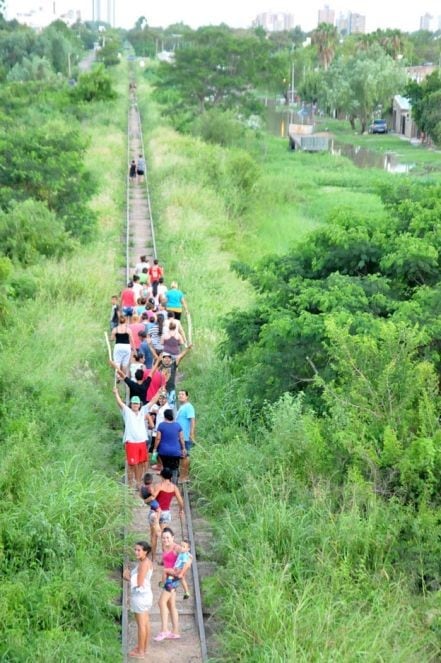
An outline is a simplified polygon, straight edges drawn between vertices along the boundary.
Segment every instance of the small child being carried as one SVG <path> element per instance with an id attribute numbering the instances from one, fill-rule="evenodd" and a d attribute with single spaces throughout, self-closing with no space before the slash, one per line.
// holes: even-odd
<path id="1" fill-rule="evenodd" d="M 143 500 L 150 508 L 148 518 L 148 522 L 157 530 L 157 534 L 160 535 L 160 529 L 159 520 L 161 511 L 159 503 L 153 496 L 152 492 L 154 476 L 150 473 L 145 473 L 143 477 L 143 483 L 140 488 L 140 495 Z"/>
<path id="2" fill-rule="evenodd" d="M 189 588 L 185 576 L 192 563 L 192 556 L 190 552 L 190 543 L 188 539 L 183 539 L 180 545 L 180 552 L 177 558 L 173 569 L 165 568 L 164 571 L 164 589 L 170 592 L 175 590 L 181 581 L 184 591 L 183 599 L 187 599 L 190 597 Z"/>

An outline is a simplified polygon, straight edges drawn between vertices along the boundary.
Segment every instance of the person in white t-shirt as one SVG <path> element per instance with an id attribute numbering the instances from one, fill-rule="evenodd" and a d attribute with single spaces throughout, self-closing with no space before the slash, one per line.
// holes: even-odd
<path id="1" fill-rule="evenodd" d="M 142 296 L 143 291 L 143 287 L 141 283 L 140 282 L 140 278 L 136 273 L 133 277 L 133 291 L 135 295 L 135 300 L 137 303 L 139 298 L 140 299 L 143 295 Z"/>
<path id="2" fill-rule="evenodd" d="M 164 282 L 164 278 L 160 277 L 158 281 L 157 292 L 157 294 L 155 300 L 157 304 L 162 303 L 166 304 L 166 294 L 168 290 L 168 289 Z"/>
<path id="3" fill-rule="evenodd" d="M 141 275 L 142 272 L 145 267 L 148 270 L 150 268 L 150 264 L 146 256 L 144 255 L 140 257 L 139 261 L 136 265 L 134 274 Z"/>
<path id="4" fill-rule="evenodd" d="M 126 458 L 128 466 L 128 476 L 129 484 L 136 487 L 140 486 L 143 473 L 146 469 L 148 461 L 147 442 L 147 429 L 144 412 L 141 409 L 141 401 L 139 396 L 132 396 L 129 407 L 123 402 L 117 388 L 113 387 L 113 392 L 123 417 L 125 426 L 123 436 L 123 442 L 125 446 Z"/>

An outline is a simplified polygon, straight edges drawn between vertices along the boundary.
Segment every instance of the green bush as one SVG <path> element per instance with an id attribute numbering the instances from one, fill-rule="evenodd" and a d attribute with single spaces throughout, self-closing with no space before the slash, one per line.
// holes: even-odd
<path id="1" fill-rule="evenodd" d="M 193 125 L 192 129 L 194 134 L 198 136 L 205 142 L 219 145 L 225 147 L 237 146 L 243 138 L 245 133 L 245 129 L 243 125 L 237 118 L 234 113 L 217 109 L 211 109 L 198 116 Z"/>
<path id="2" fill-rule="evenodd" d="M 24 266 L 29 266 L 42 257 L 59 257 L 64 253 L 72 251 L 74 245 L 64 228 L 63 222 L 58 219 L 54 213 L 49 210 L 45 204 L 32 200 L 28 200 L 20 203 L 13 204 L 7 213 L 0 211 L 0 251 L 13 262 L 17 262 Z"/>
<path id="3" fill-rule="evenodd" d="M 71 89 L 70 93 L 73 99 L 78 102 L 82 101 L 88 103 L 100 101 L 108 101 L 116 98 L 116 93 L 113 88 L 111 76 L 106 73 L 103 65 L 97 65 L 91 72 L 87 72 L 80 75 L 76 86 Z"/>

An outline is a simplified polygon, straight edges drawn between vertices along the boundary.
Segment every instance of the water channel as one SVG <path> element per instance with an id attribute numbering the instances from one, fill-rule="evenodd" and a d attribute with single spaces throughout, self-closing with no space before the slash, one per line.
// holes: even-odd
<path id="1" fill-rule="evenodd" d="M 393 152 L 380 153 L 352 144 L 343 143 L 331 138 L 329 142 L 329 150 L 331 154 L 349 158 L 357 167 L 364 168 L 379 168 L 391 173 L 409 173 L 415 166 L 415 164 L 400 162 L 398 156 Z M 299 111 L 295 110 L 277 110 L 281 106 L 267 105 L 267 128 L 270 133 L 280 137 L 287 138 L 289 125 L 293 123 L 302 124 L 312 124 L 315 116 L 311 113 L 311 109 L 306 107 Z"/>

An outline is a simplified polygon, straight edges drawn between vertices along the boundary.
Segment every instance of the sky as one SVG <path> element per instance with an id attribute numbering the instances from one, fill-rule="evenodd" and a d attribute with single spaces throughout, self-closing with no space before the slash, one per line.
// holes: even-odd
<path id="1" fill-rule="evenodd" d="M 194 28 L 202 25 L 226 23 L 232 27 L 248 27 L 259 12 L 282 12 L 294 14 L 296 24 L 306 31 L 316 28 L 318 10 L 328 4 L 336 13 L 349 11 L 366 15 L 366 28 L 368 32 L 381 28 L 398 28 L 404 31 L 418 31 L 420 17 L 427 12 L 435 17 L 432 30 L 438 28 L 438 16 L 441 16 L 441 0 L 424 0 L 408 2 L 401 0 L 347 0 L 348 4 L 329 1 L 327 3 L 311 1 L 290 2 L 286 0 L 201 0 L 167 0 L 151 2 L 144 0 L 116 0 L 116 25 L 127 28 L 132 27 L 138 17 L 145 16 L 149 25 L 165 27 L 173 23 L 182 21 Z M 83 21 L 90 19 L 92 14 L 92 0 L 6 0 L 6 16 L 11 19 L 17 12 L 44 6 L 51 6 L 55 1 L 57 13 L 71 9 L 80 9 Z M 101 0 L 103 6 L 108 0 Z"/>

